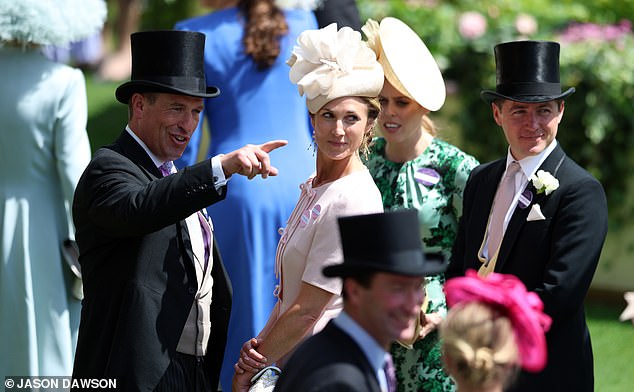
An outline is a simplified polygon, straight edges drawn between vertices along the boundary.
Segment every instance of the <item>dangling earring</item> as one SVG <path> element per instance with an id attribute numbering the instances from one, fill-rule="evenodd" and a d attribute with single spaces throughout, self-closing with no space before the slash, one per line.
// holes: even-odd
<path id="1" fill-rule="evenodd" d="M 360 150 L 360 155 L 365 159 L 369 158 L 370 152 L 370 147 L 372 143 L 373 139 L 373 132 L 374 128 L 372 128 L 369 132 L 365 134 L 359 150 Z"/>
<path id="2" fill-rule="evenodd" d="M 308 147 L 307 146 L 307 151 L 311 149 L 312 146 L 312 152 L 313 157 L 315 157 L 317 146 L 315 138 L 315 133 L 313 130 L 312 136 L 312 140 Z"/>

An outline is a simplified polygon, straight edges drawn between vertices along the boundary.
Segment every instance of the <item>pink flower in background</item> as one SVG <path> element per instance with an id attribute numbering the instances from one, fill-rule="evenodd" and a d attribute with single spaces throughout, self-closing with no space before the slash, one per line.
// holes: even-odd
<path id="1" fill-rule="evenodd" d="M 521 14 L 517 16 L 515 22 L 515 26 L 518 32 L 522 35 L 529 36 L 537 32 L 537 27 L 538 27 L 536 19 L 532 16 L 527 14 Z"/>
<path id="2" fill-rule="evenodd" d="M 623 20 L 619 23 L 614 25 L 601 25 L 590 23 L 574 23 L 567 27 L 559 36 L 561 41 L 568 42 L 593 41 L 612 41 L 617 40 L 621 37 L 632 33 L 632 23 L 628 20 Z"/>
<path id="3" fill-rule="evenodd" d="M 481 36 L 486 32 L 487 26 L 487 22 L 484 16 L 478 12 L 474 11 L 464 12 L 460 17 L 459 22 L 459 31 L 461 35 L 465 38 L 470 39 L 475 39 Z"/>

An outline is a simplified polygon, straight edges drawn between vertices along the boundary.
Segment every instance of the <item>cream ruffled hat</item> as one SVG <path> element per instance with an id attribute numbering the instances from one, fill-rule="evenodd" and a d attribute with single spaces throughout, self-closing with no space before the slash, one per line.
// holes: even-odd
<path id="1" fill-rule="evenodd" d="M 348 96 L 377 97 L 383 86 L 384 76 L 383 69 L 377 61 L 374 52 L 362 41 L 360 33 L 348 27 L 343 27 L 337 31 L 337 24 L 333 23 L 321 29 L 304 31 L 299 37 L 287 64 L 291 66 L 289 75 L 291 82 L 298 85 L 299 95 L 305 95 L 309 111 L 314 114 L 327 103 L 337 98 Z"/>
<path id="2" fill-rule="evenodd" d="M 105 0 L 0 0 L 0 42 L 15 42 L 25 45 L 31 44 L 42 45 L 64 45 L 80 40 L 97 32 L 103 27 L 107 13 Z"/>
<path id="3" fill-rule="evenodd" d="M 419 36 L 408 26 L 398 19 L 391 17 L 386 17 L 379 23 L 373 20 L 369 19 L 362 29 L 367 38 L 368 45 L 376 54 L 377 60 L 383 67 L 386 79 L 399 91 L 430 111 L 435 111 L 441 108 L 446 98 L 446 91 L 444 81 L 438 65 L 430 52 Z"/>

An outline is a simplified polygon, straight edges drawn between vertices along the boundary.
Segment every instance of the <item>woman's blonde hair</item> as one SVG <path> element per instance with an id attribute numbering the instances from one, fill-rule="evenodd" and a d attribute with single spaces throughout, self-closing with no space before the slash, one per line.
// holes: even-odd
<path id="1" fill-rule="evenodd" d="M 497 384 L 506 385 L 512 382 L 517 371 L 519 362 L 519 354 L 510 320 L 497 312 L 494 308 L 485 304 L 476 302 L 457 304 L 449 312 L 440 329 L 442 356 L 448 373 L 455 378 L 459 385 L 470 388 L 481 388 Z"/>
<path id="2" fill-rule="evenodd" d="M 359 150 L 360 154 L 367 158 L 370 152 L 370 146 L 373 139 L 375 135 L 375 131 L 376 121 L 379 116 L 381 108 L 380 103 L 378 97 L 360 97 L 366 104 L 368 108 L 368 122 L 373 122 L 373 125 L 369 131 L 365 133 L 361 144 Z"/>
<path id="3" fill-rule="evenodd" d="M 435 137 L 438 135 L 438 131 L 436 126 L 435 124 L 427 114 L 425 114 L 422 119 L 422 128 L 431 135 Z"/>

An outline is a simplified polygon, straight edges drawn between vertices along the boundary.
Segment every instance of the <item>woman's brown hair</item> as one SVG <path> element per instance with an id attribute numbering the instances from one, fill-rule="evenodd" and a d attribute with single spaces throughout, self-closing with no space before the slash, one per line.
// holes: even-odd
<path id="1" fill-rule="evenodd" d="M 275 5 L 274 0 L 240 0 L 238 6 L 245 18 L 246 22 L 244 33 L 243 43 L 246 54 L 252 57 L 260 70 L 270 67 L 276 60 L 280 53 L 280 38 L 288 33 L 288 25 L 282 10 Z"/>

